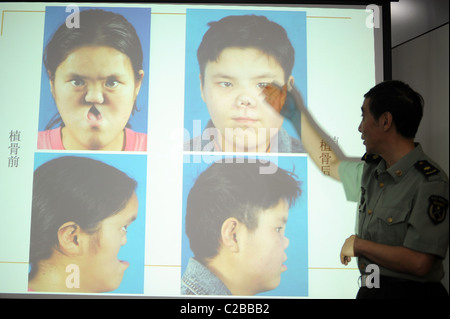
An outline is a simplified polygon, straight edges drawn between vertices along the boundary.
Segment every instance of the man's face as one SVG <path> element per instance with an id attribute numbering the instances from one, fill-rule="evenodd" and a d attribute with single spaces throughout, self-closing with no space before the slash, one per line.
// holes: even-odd
<path id="1" fill-rule="evenodd" d="M 80 47 L 74 51 L 57 67 L 51 85 L 52 92 L 60 115 L 65 125 L 62 130 L 63 143 L 66 149 L 117 150 L 122 150 L 124 142 L 124 128 L 130 117 L 141 83 L 144 71 L 140 72 L 141 78 L 136 80 L 129 57 L 113 48 L 101 46 Z"/>
<path id="2" fill-rule="evenodd" d="M 362 108 L 362 119 L 358 129 L 361 134 L 361 139 L 365 140 L 363 142 L 366 147 L 366 152 L 370 154 L 379 154 L 379 147 L 383 142 L 381 139 L 381 135 L 383 126 L 380 124 L 381 118 L 378 120 L 375 119 L 369 109 L 370 98 L 365 98 Z"/>
<path id="3" fill-rule="evenodd" d="M 91 236 L 88 252 L 84 257 L 84 262 L 80 267 L 80 279 L 83 290 L 94 292 L 102 292 L 114 290 L 119 286 L 122 280 L 124 272 L 129 266 L 129 262 L 117 259 L 121 246 L 125 245 L 127 241 L 127 227 L 136 219 L 138 210 L 138 200 L 136 194 L 133 195 L 124 208 L 118 213 L 103 220 L 101 224 L 100 230 Z"/>
<path id="4" fill-rule="evenodd" d="M 285 76 L 281 65 L 272 57 L 265 54 L 260 50 L 252 48 L 233 48 L 224 49 L 216 61 L 208 62 L 206 66 L 201 88 L 202 97 L 207 106 L 211 119 L 221 136 L 222 149 L 231 146 L 228 150 L 259 151 L 265 152 L 269 144 L 270 138 L 277 133 L 275 129 L 270 132 L 270 128 L 280 129 L 284 118 L 279 114 L 265 101 L 262 91 L 266 85 L 273 82 L 283 85 Z M 230 129 L 227 136 L 226 129 Z"/>
<path id="5" fill-rule="evenodd" d="M 284 263 L 287 258 L 285 251 L 289 244 L 289 240 L 285 236 L 285 231 L 289 210 L 288 204 L 282 199 L 278 205 L 263 211 L 259 213 L 257 229 L 251 230 L 247 230 L 239 235 L 240 242 L 239 251 L 242 255 L 241 260 L 243 267 L 242 283 L 247 289 L 251 290 L 250 294 L 253 294 L 274 289 L 279 285 L 281 278 L 281 273 L 288 269 Z"/>

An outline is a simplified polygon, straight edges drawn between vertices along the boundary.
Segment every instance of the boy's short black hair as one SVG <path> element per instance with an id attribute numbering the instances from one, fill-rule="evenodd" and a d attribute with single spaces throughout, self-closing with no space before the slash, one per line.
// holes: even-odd
<path id="1" fill-rule="evenodd" d="M 220 245 L 221 227 L 225 220 L 231 217 L 235 217 L 242 222 L 251 230 L 257 228 L 258 212 L 266 210 L 279 204 L 280 200 L 285 200 L 290 207 L 301 193 L 299 182 L 294 178 L 294 174 L 278 167 L 274 174 L 260 174 L 260 169 L 267 166 L 267 162 L 259 161 L 240 160 L 233 163 L 215 162 L 198 177 L 188 196 L 186 210 L 186 233 L 190 241 L 190 246 L 196 258 L 202 262 L 217 255 Z"/>
<path id="2" fill-rule="evenodd" d="M 207 63 L 211 61 L 216 61 L 224 49 L 232 47 L 245 48 L 255 48 L 276 59 L 283 69 L 285 80 L 291 75 L 295 58 L 295 51 L 290 41 L 284 28 L 278 24 L 269 20 L 265 16 L 247 15 L 241 16 L 227 16 L 218 21 L 209 23 L 209 30 L 206 32 L 198 49 L 197 54 L 201 77 L 204 79 L 204 73 Z"/>

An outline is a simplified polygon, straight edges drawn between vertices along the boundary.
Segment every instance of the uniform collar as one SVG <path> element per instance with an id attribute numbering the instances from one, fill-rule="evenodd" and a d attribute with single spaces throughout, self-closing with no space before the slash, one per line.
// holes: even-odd
<path id="1" fill-rule="evenodd" d="M 412 150 L 393 165 L 386 170 L 386 162 L 383 160 L 379 162 L 376 171 L 379 175 L 384 172 L 388 173 L 396 182 L 400 181 L 405 174 L 411 169 L 414 168 L 414 164 L 420 160 L 423 159 L 424 155 L 423 149 L 419 143 L 416 143 L 414 149 Z"/>

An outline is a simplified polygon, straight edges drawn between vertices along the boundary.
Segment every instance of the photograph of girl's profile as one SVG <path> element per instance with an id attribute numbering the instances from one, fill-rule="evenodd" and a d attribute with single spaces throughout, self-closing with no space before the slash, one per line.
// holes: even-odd
<path id="1" fill-rule="evenodd" d="M 145 221 L 145 180 L 140 177 L 146 166 L 146 157 L 141 155 L 125 158 L 117 154 L 101 154 L 92 157 L 38 153 L 36 157 L 36 167 L 33 178 L 33 189 L 30 236 L 28 291 L 39 292 L 98 293 L 108 292 L 143 293 Z"/>
<path id="2" fill-rule="evenodd" d="M 75 26 L 65 23 L 71 13 L 66 12 L 64 7 L 47 7 L 45 22 L 43 64 L 41 80 L 41 92 L 38 141 L 38 149 L 69 150 L 134 151 L 147 151 L 148 75 L 150 24 L 150 9 L 132 8 L 79 8 L 79 25 Z"/>

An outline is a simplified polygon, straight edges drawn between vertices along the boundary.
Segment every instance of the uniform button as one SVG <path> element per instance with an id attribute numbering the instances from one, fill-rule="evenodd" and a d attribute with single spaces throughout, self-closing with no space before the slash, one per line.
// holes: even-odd
<path id="1" fill-rule="evenodd" d="M 383 188 L 384 187 L 384 183 L 380 182 L 379 185 L 380 188 Z"/>
<path id="2" fill-rule="evenodd" d="M 402 176 L 402 171 L 400 170 L 396 170 L 395 174 L 399 177 Z"/>
<path id="3" fill-rule="evenodd" d="M 390 216 L 387 220 L 388 223 L 392 223 L 393 220 Z"/>
<path id="4" fill-rule="evenodd" d="M 371 215 L 373 212 L 374 211 L 369 209 L 367 213 L 369 214 L 367 215 Z"/>

